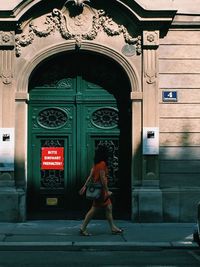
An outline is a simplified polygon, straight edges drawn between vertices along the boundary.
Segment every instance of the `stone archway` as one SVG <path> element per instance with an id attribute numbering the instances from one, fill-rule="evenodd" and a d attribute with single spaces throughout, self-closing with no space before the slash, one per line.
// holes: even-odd
<path id="1" fill-rule="evenodd" d="M 27 193 L 29 218 L 37 215 L 39 219 L 49 216 L 53 216 L 73 218 L 78 218 L 86 208 L 82 207 L 84 203 L 77 193 L 87 176 L 93 162 L 94 150 L 100 145 L 105 144 L 109 151 L 109 188 L 113 191 L 114 213 L 118 218 L 130 218 L 131 189 L 131 117 L 130 84 L 122 68 L 109 59 L 93 53 L 80 51 L 57 54 L 49 58 L 38 66 L 31 75 L 31 80 L 29 84 L 28 125 L 28 189 Z M 62 170 L 54 166 L 47 166 L 42 164 L 44 157 L 41 151 L 50 151 L 52 146 L 63 150 L 64 157 Z"/>
<path id="2" fill-rule="evenodd" d="M 16 125 L 20 120 L 21 127 L 16 127 L 16 161 L 21 163 L 19 169 L 17 164 L 17 171 L 20 175 L 22 181 L 16 181 L 20 183 L 27 182 L 27 105 L 26 103 L 29 98 L 28 91 L 29 78 L 34 68 L 41 62 L 45 59 L 60 52 L 72 50 L 72 47 L 74 47 L 73 42 L 69 42 L 67 45 L 62 44 L 44 50 L 39 54 L 34 57 L 28 62 L 24 66 L 17 82 L 16 103 Z M 132 176 L 131 180 L 134 181 L 134 167 L 133 162 L 139 166 L 135 160 L 134 162 L 134 154 L 140 144 L 139 138 L 141 130 L 141 123 L 138 124 L 138 121 L 141 121 L 141 109 L 140 88 L 138 76 L 134 66 L 131 65 L 129 61 L 120 54 L 108 47 L 97 44 L 92 45 L 86 41 L 82 45 L 82 50 L 95 52 L 101 55 L 105 55 L 113 60 L 118 64 L 121 65 L 129 79 L 131 86 L 131 99 L 136 98 L 136 102 L 132 102 L 132 122 L 132 167 L 131 165 L 132 172 Z M 140 119 L 135 120 L 135 116 L 140 117 Z"/>

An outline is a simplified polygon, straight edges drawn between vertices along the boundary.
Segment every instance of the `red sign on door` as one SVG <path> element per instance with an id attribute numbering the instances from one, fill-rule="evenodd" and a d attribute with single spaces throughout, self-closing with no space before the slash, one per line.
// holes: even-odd
<path id="1" fill-rule="evenodd" d="M 64 147 L 42 147 L 41 150 L 42 150 L 41 157 L 41 169 L 44 170 L 63 170 L 64 168 Z"/>

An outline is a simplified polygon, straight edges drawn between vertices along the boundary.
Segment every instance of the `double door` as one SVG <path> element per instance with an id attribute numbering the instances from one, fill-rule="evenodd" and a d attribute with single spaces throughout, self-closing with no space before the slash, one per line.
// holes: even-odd
<path id="1" fill-rule="evenodd" d="M 130 152 L 130 145 L 127 126 L 120 130 L 120 120 L 126 120 L 126 112 L 121 114 L 120 113 L 119 105 L 115 97 L 102 87 L 93 83 L 89 82 L 80 76 L 76 76 L 57 81 L 53 85 L 43 86 L 37 86 L 31 89 L 30 94 L 28 125 L 29 132 L 28 145 L 28 210 L 29 214 L 35 214 L 39 218 L 43 219 L 46 215 L 52 218 L 76 218 L 81 216 L 81 212 L 85 212 L 85 206 L 87 202 L 79 196 L 78 191 L 84 182 L 88 174 L 93 163 L 94 152 L 97 147 L 103 145 L 108 147 L 109 153 L 109 187 L 114 193 L 114 201 L 116 212 L 122 210 L 127 212 L 128 206 L 130 186 L 129 182 L 130 166 L 129 158 Z"/>

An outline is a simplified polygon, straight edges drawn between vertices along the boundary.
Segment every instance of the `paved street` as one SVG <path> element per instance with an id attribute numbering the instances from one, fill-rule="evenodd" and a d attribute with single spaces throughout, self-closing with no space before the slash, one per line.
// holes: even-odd
<path id="1" fill-rule="evenodd" d="M 200 251 L 196 249 L 182 249 L 177 250 L 173 249 L 165 249 L 159 250 L 151 249 L 153 250 L 141 251 L 126 251 L 122 252 L 118 251 L 113 252 L 97 251 L 85 251 L 77 252 L 73 251 L 69 252 L 55 251 L 37 251 L 39 252 L 29 251 L 20 252 L 8 251 L 0 252 L 0 267 L 65 267 L 87 267 L 93 266 L 96 267 L 143 267 L 200 267 Z"/>
<path id="2" fill-rule="evenodd" d="M 200 250 L 197 244 L 193 242 L 193 236 L 194 224 L 176 224 L 172 223 L 150 224 L 140 224 L 129 221 L 116 221 L 118 226 L 124 229 L 123 235 L 111 235 L 106 221 L 94 220 L 89 224 L 89 230 L 93 235 L 87 238 L 79 235 L 79 229 L 82 221 L 59 221 L 29 221 L 22 223 L 0 223 L 0 267 L 77 267 L 113 267 L 138 267 L 200 267 Z"/>
<path id="3" fill-rule="evenodd" d="M 82 221 L 64 220 L 44 220 L 42 221 L 29 221 L 22 223 L 0 223 L 0 250 L 11 250 L 15 251 L 30 250 L 58 250 L 62 251 L 73 250 L 77 250 L 85 248 L 104 248 L 104 250 L 128 250 L 133 247 L 155 247 L 164 248 L 168 247 L 173 248 L 181 248 L 185 247 L 190 248 L 198 248 L 197 244 L 193 242 L 194 223 L 185 224 L 175 223 L 140 224 L 129 221 L 121 221 L 117 220 L 116 223 L 120 228 L 124 229 L 123 235 L 111 235 L 107 222 L 103 220 L 93 220 L 88 227 L 88 229 L 92 236 L 86 238 L 79 235 L 79 231 Z"/>

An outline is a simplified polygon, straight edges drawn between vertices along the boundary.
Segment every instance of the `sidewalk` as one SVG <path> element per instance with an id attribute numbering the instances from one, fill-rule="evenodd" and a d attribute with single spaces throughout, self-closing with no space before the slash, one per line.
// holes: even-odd
<path id="1" fill-rule="evenodd" d="M 116 223 L 119 227 L 124 229 L 124 233 L 121 235 L 112 235 L 106 221 L 100 220 L 94 220 L 89 224 L 88 231 L 93 235 L 89 237 L 84 237 L 79 235 L 79 229 L 82 221 L 70 220 L 44 220 L 42 221 L 29 221 L 22 223 L 0 223 L 0 250 L 81 250 L 85 249 L 102 250 L 125 250 L 148 249 L 173 248 L 198 248 L 197 244 L 193 242 L 193 232 L 195 225 L 194 223 L 134 223 L 130 221 L 116 221 Z"/>

